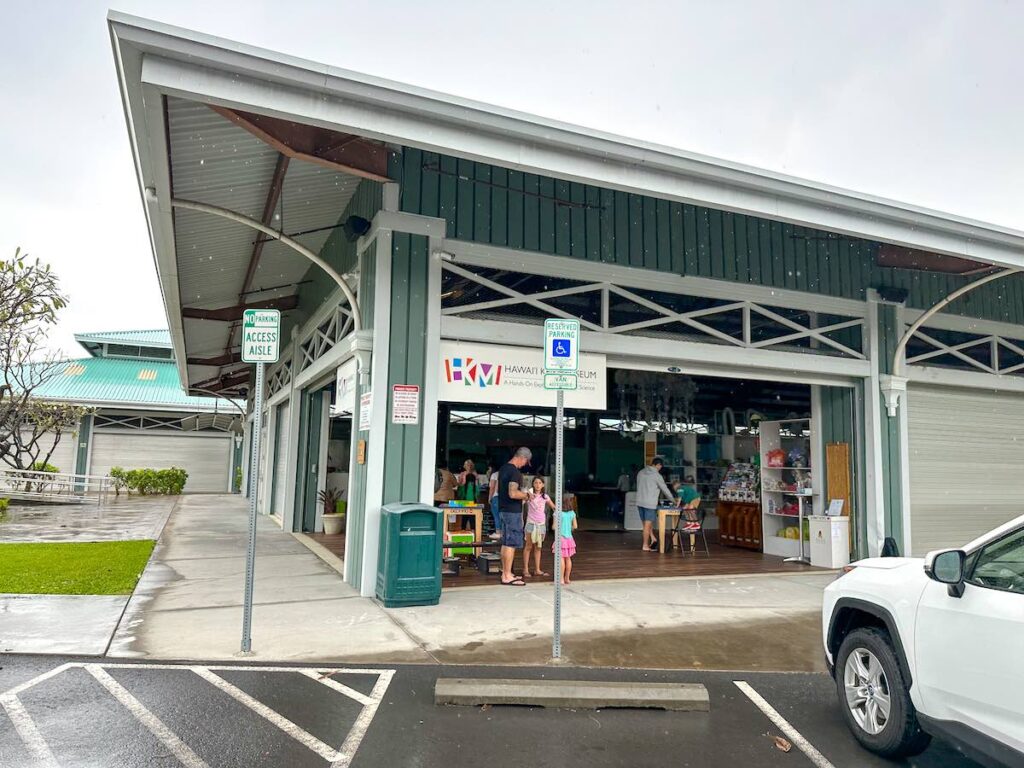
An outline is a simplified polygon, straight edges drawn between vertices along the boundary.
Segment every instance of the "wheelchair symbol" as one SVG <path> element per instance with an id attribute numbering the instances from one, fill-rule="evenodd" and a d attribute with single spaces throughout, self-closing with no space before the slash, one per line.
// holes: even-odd
<path id="1" fill-rule="evenodd" d="M 552 341 L 552 356 L 557 357 L 566 358 L 570 357 L 570 349 L 571 345 L 570 341 L 563 339 L 556 339 Z"/>

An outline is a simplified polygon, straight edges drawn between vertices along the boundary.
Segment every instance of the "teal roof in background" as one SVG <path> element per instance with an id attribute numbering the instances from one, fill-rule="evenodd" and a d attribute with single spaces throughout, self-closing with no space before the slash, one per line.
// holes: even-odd
<path id="1" fill-rule="evenodd" d="M 75 334 L 75 338 L 79 343 L 88 342 L 101 344 L 108 343 L 154 347 L 163 347 L 170 348 L 172 344 L 169 331 L 165 329 L 159 330 L 138 330 L 99 332 Z"/>
<path id="2" fill-rule="evenodd" d="M 159 407 L 182 410 L 235 412 L 230 404 L 219 398 L 188 396 L 179 381 L 177 368 L 172 360 L 162 361 L 91 357 L 66 361 L 59 364 L 59 372 L 34 391 L 39 398 L 89 404 L 108 404 Z"/>

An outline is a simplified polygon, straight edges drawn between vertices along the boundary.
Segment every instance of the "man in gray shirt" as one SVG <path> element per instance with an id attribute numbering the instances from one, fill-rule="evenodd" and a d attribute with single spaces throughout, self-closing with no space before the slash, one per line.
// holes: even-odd
<path id="1" fill-rule="evenodd" d="M 673 494 L 668 488 L 661 475 L 663 460 L 659 457 L 655 457 L 650 464 L 639 471 L 637 475 L 637 481 L 636 502 L 640 518 L 643 524 L 643 551 L 652 551 L 656 548 L 657 542 L 653 533 L 653 525 L 657 518 L 657 509 L 661 496 L 674 503 Z"/>

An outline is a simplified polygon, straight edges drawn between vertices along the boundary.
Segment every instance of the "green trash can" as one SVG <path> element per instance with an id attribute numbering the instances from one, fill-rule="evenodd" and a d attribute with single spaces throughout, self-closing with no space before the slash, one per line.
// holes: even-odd
<path id="1" fill-rule="evenodd" d="M 441 591 L 441 563 L 444 519 L 442 510 L 420 503 L 392 503 L 382 507 L 377 571 L 376 598 L 386 607 L 437 605 Z"/>

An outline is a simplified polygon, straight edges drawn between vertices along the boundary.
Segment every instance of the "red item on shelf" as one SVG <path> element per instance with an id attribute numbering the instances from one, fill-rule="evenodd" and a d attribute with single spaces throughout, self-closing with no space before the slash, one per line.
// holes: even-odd
<path id="1" fill-rule="evenodd" d="M 785 459 L 785 452 L 781 449 L 775 449 L 767 453 L 767 466 L 772 467 L 784 467 Z"/>

